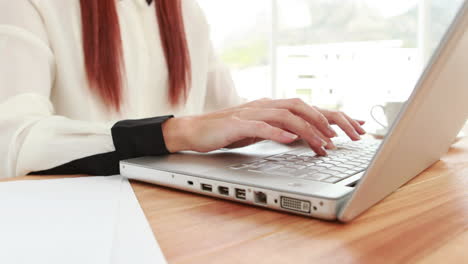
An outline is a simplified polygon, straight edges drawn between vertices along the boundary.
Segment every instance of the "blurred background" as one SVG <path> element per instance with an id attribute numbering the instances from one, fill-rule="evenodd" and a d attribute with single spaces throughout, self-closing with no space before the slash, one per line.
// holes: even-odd
<path id="1" fill-rule="evenodd" d="M 370 108 L 374 105 L 392 101 L 405 101 L 413 89 L 421 73 L 457 12 L 462 0 L 254 0 L 221 1 L 217 0 L 198 0 L 206 15 L 211 26 L 212 38 L 219 55 L 226 64 L 230 66 L 238 91 L 242 96 L 252 100 L 263 97 L 283 98 L 288 97 L 299 97 L 307 102 L 318 106 L 342 110 L 355 117 L 371 121 Z"/>

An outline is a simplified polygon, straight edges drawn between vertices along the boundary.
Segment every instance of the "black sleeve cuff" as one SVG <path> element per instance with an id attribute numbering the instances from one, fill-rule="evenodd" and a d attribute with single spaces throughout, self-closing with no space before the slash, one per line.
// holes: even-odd
<path id="1" fill-rule="evenodd" d="M 174 116 L 162 116 L 153 118 L 137 120 L 126 120 L 116 123 L 112 129 L 112 135 L 116 151 L 112 152 L 95 155 L 79 159 L 48 170 L 35 172 L 29 175 L 64 175 L 68 174 L 107 175 L 114 175 L 119 173 L 119 161 L 126 159 L 144 156 L 149 156 L 170 154 L 166 147 L 162 131 L 162 124 Z"/>
<path id="2" fill-rule="evenodd" d="M 48 170 L 33 172 L 28 175 L 76 175 L 80 174 L 87 175 L 95 175 L 106 176 L 119 174 L 119 157 L 116 151 L 113 152 L 105 153 L 86 157 L 70 162 Z"/>
<path id="3" fill-rule="evenodd" d="M 171 115 L 169 116 L 164 116 L 152 118 L 136 120 L 125 120 L 117 122 L 113 127 L 111 131 L 114 144 L 116 151 L 122 159 L 135 158 L 145 156 L 154 156 L 168 154 L 170 154 L 166 147 L 162 130 L 162 124 L 169 119 L 174 117 Z"/>

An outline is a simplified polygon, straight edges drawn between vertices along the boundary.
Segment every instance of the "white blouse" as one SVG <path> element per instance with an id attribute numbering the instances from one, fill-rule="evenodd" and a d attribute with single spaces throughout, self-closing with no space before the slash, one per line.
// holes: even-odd
<path id="1" fill-rule="evenodd" d="M 24 176 L 30 172 L 50 169 L 83 157 L 114 151 L 110 128 L 118 121 L 124 119 L 137 119 L 172 114 L 177 116 L 198 114 L 208 111 L 237 104 L 243 101 L 236 93 L 229 71 L 217 59 L 213 52 L 209 36 L 209 27 L 200 8 L 194 0 L 183 0 L 183 11 L 192 65 L 192 85 L 186 106 L 173 109 L 167 101 L 168 74 L 160 39 L 154 5 L 148 6 L 145 0 L 117 0 L 126 69 L 126 84 L 121 114 L 109 112 L 98 97 L 90 91 L 86 79 L 82 49 L 81 20 L 79 0 L 0 0 L 0 177 Z"/>

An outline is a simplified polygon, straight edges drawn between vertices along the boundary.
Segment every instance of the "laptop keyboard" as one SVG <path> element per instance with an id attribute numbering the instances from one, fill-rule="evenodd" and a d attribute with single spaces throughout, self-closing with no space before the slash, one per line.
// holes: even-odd
<path id="1" fill-rule="evenodd" d="M 275 175 L 299 178 L 306 180 L 317 181 L 329 183 L 336 183 L 361 172 L 366 170 L 377 149 L 381 141 L 371 140 L 362 140 L 355 142 L 348 142 L 336 144 L 337 150 L 327 150 L 328 156 L 324 157 L 318 156 L 314 152 L 309 150 L 300 153 L 296 150 L 256 160 L 248 163 L 238 164 L 230 167 L 231 169 L 241 171 L 246 171 L 270 175 Z"/>

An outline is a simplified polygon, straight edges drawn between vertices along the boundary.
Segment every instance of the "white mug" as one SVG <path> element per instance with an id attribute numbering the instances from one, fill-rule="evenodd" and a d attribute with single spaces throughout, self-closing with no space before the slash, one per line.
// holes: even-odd
<path id="1" fill-rule="evenodd" d="M 406 102 L 387 102 L 383 105 L 376 105 L 371 108 L 371 112 L 370 113 L 373 119 L 380 125 L 385 129 L 388 129 L 389 126 L 393 124 L 402 108 L 405 103 Z M 378 120 L 374 114 L 376 109 L 381 109 L 383 112 L 386 119 L 384 123 Z"/>

